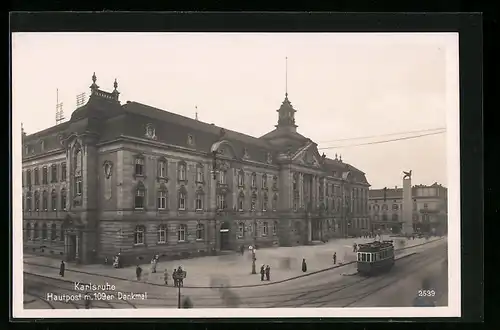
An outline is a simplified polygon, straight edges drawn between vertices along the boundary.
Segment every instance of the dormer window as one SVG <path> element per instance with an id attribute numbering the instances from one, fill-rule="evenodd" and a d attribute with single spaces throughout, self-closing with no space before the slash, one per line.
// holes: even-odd
<path id="1" fill-rule="evenodd" d="M 145 136 L 150 139 L 156 139 L 155 129 L 153 125 L 154 124 L 147 124 L 146 127 L 146 131 Z"/>
<path id="2" fill-rule="evenodd" d="M 41 141 L 40 142 L 40 149 L 42 153 L 45 149 L 45 145 L 43 140 Z"/>
<path id="3" fill-rule="evenodd" d="M 28 155 L 29 153 L 29 146 L 25 146 L 25 154 Z"/>
<path id="4" fill-rule="evenodd" d="M 194 136 L 190 134 L 188 136 L 188 145 L 190 146 L 194 146 Z"/>

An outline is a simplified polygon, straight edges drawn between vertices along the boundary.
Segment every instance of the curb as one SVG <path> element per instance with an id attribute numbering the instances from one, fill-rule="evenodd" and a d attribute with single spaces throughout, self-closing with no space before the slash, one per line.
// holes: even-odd
<path id="1" fill-rule="evenodd" d="M 228 289 L 235 288 L 242 288 L 259 287 L 278 284 L 309 276 L 339 268 L 353 264 L 357 261 L 352 261 L 347 263 L 341 264 L 323 269 L 296 276 L 273 282 L 258 284 L 245 285 L 225 286 L 183 286 L 183 288 L 198 289 L 217 289 L 224 288 Z M 146 281 L 140 282 L 120 277 L 109 275 L 105 275 L 76 270 L 72 270 L 67 268 L 65 272 L 70 272 L 96 276 L 101 276 L 122 281 L 147 284 L 165 288 L 171 286 L 164 286 L 166 285 Z M 421 246 L 442 240 L 443 238 L 439 238 L 435 240 L 422 243 L 415 245 L 394 250 L 395 252 Z M 59 269 L 59 267 L 52 266 L 28 262 L 24 262 L 24 264 L 55 269 Z M 396 259 L 397 260 L 416 254 L 415 252 Z M 25 272 L 25 273 L 34 275 L 43 276 L 41 275 Z M 43 277 L 54 278 L 49 276 L 45 276 Z M 66 281 L 61 279 L 57 278 L 57 280 Z"/>

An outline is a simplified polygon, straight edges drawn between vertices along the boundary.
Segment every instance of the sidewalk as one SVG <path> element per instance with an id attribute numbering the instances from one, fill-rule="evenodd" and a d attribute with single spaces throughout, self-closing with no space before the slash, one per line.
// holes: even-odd
<path id="1" fill-rule="evenodd" d="M 163 273 L 166 268 L 169 274 L 169 284 L 172 284 L 171 274 L 173 269 L 181 265 L 183 269 L 187 271 L 187 276 L 184 282 L 184 287 L 209 287 L 214 285 L 214 280 L 221 281 L 230 286 L 240 286 L 257 285 L 270 282 L 260 282 L 260 274 L 251 275 L 252 262 L 250 254 L 247 250 L 243 256 L 239 255 L 210 256 L 176 261 L 159 261 L 157 268 L 157 273 L 150 273 L 150 265 L 142 265 L 143 271 L 143 279 L 141 280 L 144 284 L 164 286 Z M 356 256 L 352 249 L 353 243 L 364 243 L 374 240 L 362 238 L 337 239 L 321 245 L 293 247 L 262 248 L 256 251 L 256 270 L 259 274 L 261 264 L 270 265 L 272 282 L 280 281 L 305 274 L 301 270 L 302 258 L 306 259 L 307 265 L 307 274 L 334 266 L 332 259 L 333 252 L 337 252 L 337 263 L 344 263 L 355 261 Z M 67 263 L 66 268 L 68 275 L 73 272 L 80 273 L 78 279 L 82 281 L 86 278 L 102 281 L 104 279 L 96 279 L 95 275 L 112 278 L 117 281 L 124 280 L 131 283 L 139 284 L 135 277 L 135 267 L 129 267 L 117 269 L 104 265 L 76 265 Z M 47 276 L 58 275 L 60 261 L 50 258 L 24 254 L 25 271 Z M 410 240 L 395 238 L 395 248 L 399 249 L 403 247 L 398 241 L 404 241 L 405 248 L 426 243 L 425 239 Z M 284 259 L 289 259 L 289 268 L 285 264 Z M 430 238 L 428 242 L 436 241 L 436 238 Z M 390 239 L 384 235 L 381 239 Z"/>

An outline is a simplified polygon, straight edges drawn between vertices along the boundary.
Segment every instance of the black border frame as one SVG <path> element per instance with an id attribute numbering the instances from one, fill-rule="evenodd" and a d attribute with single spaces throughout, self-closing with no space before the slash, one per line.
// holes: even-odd
<path id="1" fill-rule="evenodd" d="M 207 32 L 458 32 L 460 56 L 460 121 L 461 177 L 462 309 L 462 318 L 396 318 L 389 321 L 444 322 L 456 321 L 479 322 L 484 320 L 484 300 L 483 221 L 484 217 L 483 208 L 483 114 L 482 110 L 483 80 L 482 62 L 483 52 L 482 15 L 478 13 L 322 13 L 280 12 L 270 13 L 232 12 L 222 13 L 122 12 L 85 13 L 79 12 L 15 12 L 10 15 L 10 32 Z M 353 319 L 339 318 L 310 319 L 306 318 L 274 319 L 246 319 L 235 318 L 216 320 L 224 323 L 239 322 L 251 323 L 258 322 L 302 323 L 331 322 L 353 322 Z M 117 319 L 49 319 L 42 322 L 111 322 L 122 321 Z M 388 321 L 387 318 L 354 319 L 360 323 Z M 214 322 L 214 319 L 191 319 L 192 323 Z M 160 319 L 159 322 L 175 323 L 184 319 Z M 9 314 L 11 321 L 22 322 L 29 319 L 13 319 L 11 304 Z M 152 319 L 127 319 L 126 322 L 147 322 Z M 10 258 L 12 258 L 12 237 L 9 237 Z M 12 133 L 12 122 L 9 116 L 9 133 Z M 11 64 L 9 56 L 9 79 L 11 74 Z M 9 146 L 12 151 L 12 142 L 9 134 Z M 12 220 L 12 203 L 9 210 Z M 9 274 L 12 284 L 12 267 Z M 12 285 L 9 289 L 12 298 Z M 10 176 L 12 168 L 8 167 Z M 12 193 L 10 181 L 10 198 Z M 12 112 L 12 106 L 10 101 L 9 106 Z M 9 36 L 9 52 L 11 47 Z"/>

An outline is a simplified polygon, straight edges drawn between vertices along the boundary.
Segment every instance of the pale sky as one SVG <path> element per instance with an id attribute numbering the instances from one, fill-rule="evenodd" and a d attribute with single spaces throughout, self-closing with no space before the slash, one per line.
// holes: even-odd
<path id="1" fill-rule="evenodd" d="M 135 101 L 194 118 L 197 105 L 199 120 L 258 137 L 270 131 L 277 122 L 277 110 L 285 96 L 285 58 L 288 57 L 288 97 L 297 111 L 298 132 L 318 143 L 318 149 L 333 159 L 338 152 L 342 159 L 363 171 L 373 188 L 401 186 L 402 171 L 413 169 L 412 184 L 447 183 L 447 133 L 387 143 L 326 149 L 321 148 L 358 144 L 408 136 L 413 134 L 382 136 L 388 134 L 448 127 L 449 116 L 459 116 L 457 102 L 450 102 L 450 93 L 458 95 L 458 37 L 454 34 L 335 34 L 331 33 L 287 34 L 243 34 L 101 33 L 17 33 L 12 36 L 12 100 L 16 129 L 22 121 L 25 131 L 30 134 L 55 125 L 56 90 L 59 89 L 59 102 L 63 102 L 67 121 L 76 107 L 76 95 L 86 91 L 88 96 L 92 73 L 96 73 L 97 83 L 103 90 L 112 91 L 114 78 L 118 80 L 121 102 Z M 344 140 L 368 136 L 377 136 L 369 139 Z"/>

